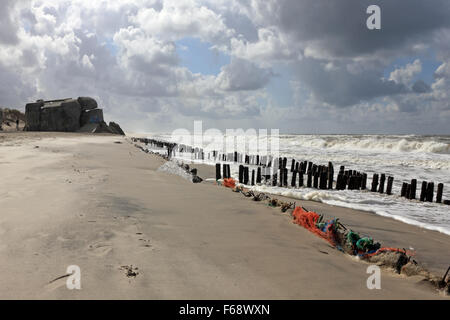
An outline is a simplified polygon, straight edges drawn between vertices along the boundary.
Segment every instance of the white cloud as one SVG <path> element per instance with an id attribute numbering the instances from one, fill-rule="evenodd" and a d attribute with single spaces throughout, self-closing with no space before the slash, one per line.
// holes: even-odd
<path id="1" fill-rule="evenodd" d="M 389 80 L 395 81 L 397 83 L 406 85 L 410 85 L 414 77 L 422 72 L 422 64 L 420 60 L 416 59 L 413 63 L 409 63 L 404 67 L 398 68 L 391 72 L 390 75 Z"/>

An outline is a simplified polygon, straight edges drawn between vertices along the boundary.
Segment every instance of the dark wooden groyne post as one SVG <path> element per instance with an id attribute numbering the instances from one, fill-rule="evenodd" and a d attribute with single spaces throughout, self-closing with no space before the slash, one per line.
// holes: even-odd
<path id="1" fill-rule="evenodd" d="M 303 187 L 304 183 L 304 173 L 302 169 L 300 169 L 299 176 L 299 187 Z"/>
<path id="2" fill-rule="evenodd" d="M 317 170 L 314 174 L 313 186 L 314 188 L 318 188 L 318 186 L 319 174 Z"/>
<path id="3" fill-rule="evenodd" d="M 249 179 L 249 169 L 248 167 L 244 167 L 244 184 L 247 185 L 248 185 Z"/>
<path id="4" fill-rule="evenodd" d="M 244 173 L 244 167 L 243 165 L 239 165 L 239 183 L 243 183 L 244 179 L 243 177 Z"/>
<path id="5" fill-rule="evenodd" d="M 409 185 L 405 182 L 402 183 L 401 193 L 401 197 L 406 197 L 407 185 Z"/>
<path id="6" fill-rule="evenodd" d="M 329 162 L 328 165 L 328 178 L 327 176 L 328 182 L 328 189 L 333 189 L 334 170 L 332 162 Z"/>
<path id="7" fill-rule="evenodd" d="M 255 171 L 253 168 L 251 178 L 251 185 L 254 186 L 255 184 Z"/>
<path id="8" fill-rule="evenodd" d="M 411 181 L 411 185 L 410 190 L 409 199 L 416 199 L 417 180 L 416 179 L 412 179 Z"/>
<path id="9" fill-rule="evenodd" d="M 387 185 L 386 194 L 391 195 L 392 195 L 392 188 L 394 179 L 391 175 L 390 177 L 389 175 Z"/>
<path id="10" fill-rule="evenodd" d="M 429 183 L 428 183 L 427 187 L 426 196 L 426 200 L 427 202 L 431 202 L 433 201 L 434 191 L 434 184 L 435 183 L 431 182 Z"/>
<path id="11" fill-rule="evenodd" d="M 296 182 L 297 170 L 293 169 L 295 170 L 292 173 L 291 183 L 291 187 L 295 187 L 294 188 L 296 187 Z"/>
<path id="12" fill-rule="evenodd" d="M 216 181 L 221 179 L 221 167 L 220 163 L 216 163 Z"/>
<path id="13" fill-rule="evenodd" d="M 375 173 L 373 176 L 372 182 L 372 186 L 371 190 L 372 192 L 376 192 L 377 191 L 378 181 L 378 176 L 379 178 L 378 174 Z"/>
<path id="14" fill-rule="evenodd" d="M 257 169 L 257 173 L 256 182 L 257 184 L 261 183 L 261 167 L 258 167 Z"/>
<path id="15" fill-rule="evenodd" d="M 307 175 L 307 187 L 310 188 L 312 187 L 312 170 L 310 170 Z"/>
<path id="16" fill-rule="evenodd" d="M 381 174 L 380 181 L 379 189 L 379 193 L 384 193 L 384 186 L 386 177 L 385 174 Z"/>
<path id="17" fill-rule="evenodd" d="M 443 187 L 444 187 L 443 183 L 439 183 L 438 186 L 437 190 L 436 201 L 437 203 L 441 203 L 442 201 Z"/>
<path id="18" fill-rule="evenodd" d="M 283 186 L 286 187 L 287 187 L 288 181 L 288 170 L 289 169 L 285 168 L 283 170 Z"/>
<path id="19" fill-rule="evenodd" d="M 423 180 L 421 188 L 420 201 L 424 201 L 426 200 L 427 188 L 427 183 L 428 182 L 424 181 Z"/>
<path id="20" fill-rule="evenodd" d="M 274 171 L 272 179 L 272 186 L 277 186 L 277 175 L 276 171 Z"/>

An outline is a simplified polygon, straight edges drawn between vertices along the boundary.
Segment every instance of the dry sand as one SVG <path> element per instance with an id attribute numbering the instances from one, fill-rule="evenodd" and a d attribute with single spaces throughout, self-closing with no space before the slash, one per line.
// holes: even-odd
<path id="1" fill-rule="evenodd" d="M 193 184 L 180 177 L 157 171 L 163 161 L 160 157 L 144 154 L 122 137 L 72 134 L 26 133 L 0 133 L 0 166 L 1 170 L 0 199 L 0 298 L 13 299 L 29 298 L 34 299 L 241 299 L 437 299 L 442 297 L 421 282 L 419 277 L 406 278 L 387 271 L 382 272 L 381 290 L 368 290 L 366 285 L 368 265 L 334 250 L 326 242 L 291 222 L 290 217 L 273 208 L 248 200 L 241 195 L 211 183 Z M 428 263 L 443 265 L 448 258 L 449 237 L 378 216 L 316 203 L 301 202 L 308 208 L 339 216 L 344 223 L 384 241 L 388 239 L 394 246 L 414 246 Z M 65 278 L 50 282 L 65 274 L 69 264 L 81 267 L 81 290 L 67 290 Z M 128 277 L 120 266 L 138 267 L 137 277 Z M 210 169 L 201 168 L 203 174 Z"/>

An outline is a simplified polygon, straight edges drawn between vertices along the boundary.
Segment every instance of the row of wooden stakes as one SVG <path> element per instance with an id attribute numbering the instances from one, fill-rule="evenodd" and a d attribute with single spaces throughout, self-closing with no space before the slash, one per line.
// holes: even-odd
<path id="1" fill-rule="evenodd" d="M 328 166 L 318 165 L 308 161 L 298 162 L 292 159 L 290 168 L 291 176 L 288 180 L 287 157 L 272 158 L 272 156 L 246 155 L 238 152 L 226 153 L 220 153 L 216 150 L 207 154 L 207 159 L 215 161 L 240 163 L 257 166 L 256 170 L 252 169 L 251 176 L 249 166 L 239 165 L 239 184 L 252 185 L 264 183 L 282 187 L 304 187 L 322 189 L 333 189 L 334 179 L 334 171 L 333 164 L 329 161 Z M 335 190 L 366 190 L 368 177 L 366 173 L 353 170 L 345 170 L 345 166 L 341 166 L 336 179 Z M 195 160 L 205 160 L 205 153 L 203 149 L 181 144 L 176 144 L 154 139 L 142 138 L 131 138 L 135 141 L 156 146 L 160 148 L 167 148 L 168 156 L 175 156 L 177 152 L 191 154 Z M 392 195 L 394 177 L 375 173 L 372 177 L 370 191 Z M 401 196 L 412 200 L 416 199 L 417 187 L 417 179 L 412 179 L 410 183 L 404 182 L 401 189 Z M 434 182 L 423 181 L 419 199 L 421 201 L 433 202 L 434 196 Z M 230 164 L 216 163 L 216 180 L 231 177 Z M 442 200 L 444 184 L 439 183 L 437 187 L 436 202 L 450 205 L 450 200 Z"/>

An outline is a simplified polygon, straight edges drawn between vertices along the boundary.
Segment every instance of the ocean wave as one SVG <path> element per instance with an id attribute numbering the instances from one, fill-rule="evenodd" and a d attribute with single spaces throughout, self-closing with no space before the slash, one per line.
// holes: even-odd
<path id="1" fill-rule="evenodd" d="M 401 137 L 397 136 L 351 136 L 347 135 L 343 136 L 318 136 L 296 135 L 287 135 L 279 137 L 283 140 L 291 147 L 303 147 L 325 149 L 364 151 L 391 152 L 410 152 L 425 153 L 450 154 L 450 138 L 434 137 L 406 136 Z"/>

